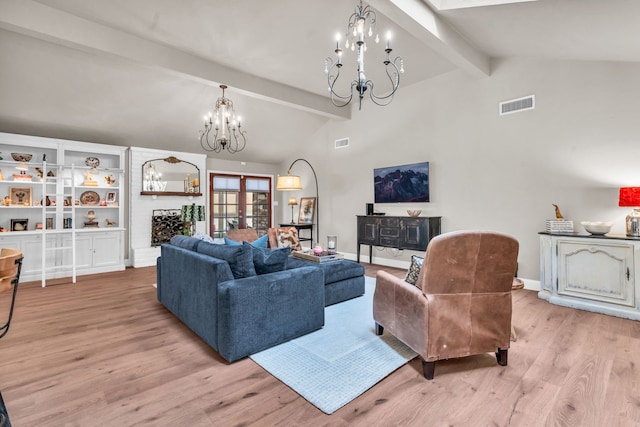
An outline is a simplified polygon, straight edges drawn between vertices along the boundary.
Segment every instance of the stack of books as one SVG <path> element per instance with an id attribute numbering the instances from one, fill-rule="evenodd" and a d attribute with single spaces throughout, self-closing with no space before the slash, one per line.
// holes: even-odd
<path id="1" fill-rule="evenodd" d="M 546 220 L 546 226 L 545 231 L 551 233 L 573 233 L 574 231 L 573 221 L 567 220 L 561 220 L 555 219 L 557 220 Z"/>

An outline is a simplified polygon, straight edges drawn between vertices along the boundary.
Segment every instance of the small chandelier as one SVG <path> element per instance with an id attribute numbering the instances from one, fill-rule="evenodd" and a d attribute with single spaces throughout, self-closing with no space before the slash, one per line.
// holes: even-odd
<path id="1" fill-rule="evenodd" d="M 222 92 L 222 96 L 217 99 L 214 113 L 209 112 L 204 118 L 204 129 L 199 131 L 201 147 L 206 151 L 218 153 L 225 149 L 231 154 L 244 150 L 246 143 L 246 131 L 241 130 L 240 116 L 236 119 L 233 102 L 224 96 L 224 92 L 227 87 L 226 85 L 220 85 Z M 215 131 L 211 139 L 210 134 L 213 129 Z"/>
<path id="2" fill-rule="evenodd" d="M 374 34 L 376 22 L 376 13 L 369 5 L 363 6 L 362 0 L 360 0 L 349 20 L 346 34 L 345 49 L 357 52 L 357 78 L 351 82 L 349 95 L 340 95 L 335 91 L 334 86 L 340 75 L 340 70 L 342 66 L 342 56 L 343 52 L 340 46 L 340 34 L 337 35 L 336 47 L 335 51 L 336 57 L 335 61 L 329 57 L 325 61 L 325 71 L 327 78 L 331 101 L 336 107 L 344 107 L 350 103 L 356 89 L 359 99 L 359 110 L 365 93 L 369 88 L 369 96 L 376 105 L 386 106 L 391 102 L 400 82 L 400 73 L 404 73 L 403 59 L 397 56 L 392 62 L 391 57 L 391 48 L 390 33 L 388 33 L 385 51 L 387 56 L 383 62 L 386 68 L 386 73 L 391 84 L 391 92 L 385 95 L 377 95 L 374 90 L 374 82 L 365 76 L 364 55 L 367 50 L 367 38 L 371 38 Z M 376 44 L 381 40 L 376 32 L 374 40 Z"/>

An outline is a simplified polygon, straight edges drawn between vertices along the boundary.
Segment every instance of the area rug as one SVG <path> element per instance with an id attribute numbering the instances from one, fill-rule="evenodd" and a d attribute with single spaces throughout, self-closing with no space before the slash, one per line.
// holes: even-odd
<path id="1" fill-rule="evenodd" d="M 376 336 L 372 310 L 373 294 L 376 280 L 366 277 L 364 296 L 330 306 L 325 309 L 325 326 L 320 330 L 250 356 L 251 359 L 325 413 L 331 414 L 363 393 L 398 368 L 416 356 L 415 352 L 386 332 L 381 336 Z"/>

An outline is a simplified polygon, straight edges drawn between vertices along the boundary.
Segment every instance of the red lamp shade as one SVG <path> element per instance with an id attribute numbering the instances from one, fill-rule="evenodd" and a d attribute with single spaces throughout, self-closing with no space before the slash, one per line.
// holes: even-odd
<path id="1" fill-rule="evenodd" d="M 620 188 L 619 193 L 619 207 L 640 207 L 640 187 L 623 187 L 625 188 Z"/>

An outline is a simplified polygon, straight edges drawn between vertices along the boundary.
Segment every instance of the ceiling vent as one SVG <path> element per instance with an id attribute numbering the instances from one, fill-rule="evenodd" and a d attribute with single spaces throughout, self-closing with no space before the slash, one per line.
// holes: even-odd
<path id="1" fill-rule="evenodd" d="M 499 116 L 533 109 L 535 108 L 535 95 L 524 97 L 499 103 Z"/>
<path id="2" fill-rule="evenodd" d="M 335 141 L 335 149 L 345 148 L 349 146 L 349 138 L 344 138 L 336 140 Z"/>

